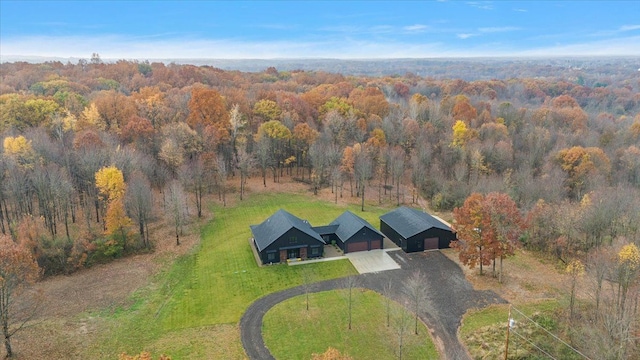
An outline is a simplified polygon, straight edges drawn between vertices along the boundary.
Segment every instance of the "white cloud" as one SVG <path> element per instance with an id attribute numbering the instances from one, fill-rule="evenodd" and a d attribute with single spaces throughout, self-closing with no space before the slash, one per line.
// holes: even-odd
<path id="1" fill-rule="evenodd" d="M 603 30 L 590 34 L 590 36 L 614 36 L 628 32 L 638 30 L 640 30 L 640 25 L 624 25 L 612 30 Z"/>
<path id="2" fill-rule="evenodd" d="M 528 10 L 527 9 L 519 8 L 514 8 L 513 11 L 518 12 L 528 12 Z"/>
<path id="3" fill-rule="evenodd" d="M 619 29 L 620 32 L 625 32 L 629 31 L 640 30 L 640 25 L 623 25 L 625 26 L 621 26 Z"/>
<path id="4" fill-rule="evenodd" d="M 492 2 L 488 1 L 468 1 L 470 2 L 466 2 L 466 4 L 472 7 L 483 10 L 493 10 L 493 7 Z"/>
<path id="5" fill-rule="evenodd" d="M 478 36 L 478 34 L 470 33 L 459 33 L 461 34 L 457 34 L 457 37 L 461 39 L 467 39 L 476 36 Z"/>
<path id="6" fill-rule="evenodd" d="M 430 28 L 429 27 L 429 26 L 421 24 L 416 24 L 412 25 L 403 27 L 403 31 L 404 30 L 408 32 L 422 32 Z"/>

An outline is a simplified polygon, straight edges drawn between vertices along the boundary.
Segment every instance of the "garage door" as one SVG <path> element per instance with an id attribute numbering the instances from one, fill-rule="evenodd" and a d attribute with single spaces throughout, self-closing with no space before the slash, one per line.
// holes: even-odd
<path id="1" fill-rule="evenodd" d="M 436 238 L 430 238 L 424 239 L 424 250 L 431 250 L 438 249 L 438 244 L 439 240 L 436 236 Z"/>
<path id="2" fill-rule="evenodd" d="M 381 243 L 382 245 L 382 241 L 381 239 L 379 240 L 371 240 L 371 250 L 376 249 L 380 249 L 382 248 Z"/>
<path id="3" fill-rule="evenodd" d="M 367 241 L 363 241 L 361 242 L 349 242 L 347 245 L 347 251 L 348 253 L 352 252 L 363 251 L 367 251 L 368 249 L 368 243 Z"/>

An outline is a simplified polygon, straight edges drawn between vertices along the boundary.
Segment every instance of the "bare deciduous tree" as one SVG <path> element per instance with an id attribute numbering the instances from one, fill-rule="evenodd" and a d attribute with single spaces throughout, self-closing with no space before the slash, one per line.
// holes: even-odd
<path id="1" fill-rule="evenodd" d="M 190 192 L 194 194 L 194 200 L 196 207 L 198 218 L 202 217 L 202 206 L 204 193 L 208 187 L 212 178 L 212 171 L 206 167 L 202 159 L 199 156 L 191 160 L 190 160 L 180 167 L 180 177 L 184 187 Z"/>
<path id="2" fill-rule="evenodd" d="M 223 158 L 218 157 L 216 161 L 216 180 L 218 189 L 219 197 L 222 201 L 224 206 L 226 207 L 227 177 L 228 176 L 227 163 Z"/>
<path id="3" fill-rule="evenodd" d="M 343 286 L 348 292 L 347 296 L 348 306 L 348 329 L 351 330 L 352 328 L 352 316 L 353 298 L 353 294 L 354 290 L 358 285 L 358 280 L 356 276 L 348 276 L 343 281 Z"/>
<path id="4" fill-rule="evenodd" d="M 402 358 L 406 340 L 406 334 L 410 331 L 411 325 L 411 314 L 407 312 L 404 308 L 400 307 L 396 307 L 394 313 L 394 329 L 397 336 L 398 342 L 398 359 L 402 360 Z"/>
<path id="5" fill-rule="evenodd" d="M 239 148 L 238 151 L 238 160 L 237 164 L 240 174 L 240 200 L 243 199 L 245 183 L 248 176 L 255 163 L 255 158 L 250 154 L 243 148 Z"/>
<path id="6" fill-rule="evenodd" d="M 384 298 L 386 311 L 386 326 L 388 327 L 390 326 L 391 304 L 391 296 L 393 295 L 394 291 L 394 283 L 393 281 L 390 277 L 387 282 L 384 283 L 382 290 L 382 294 Z"/>
<path id="7" fill-rule="evenodd" d="M 176 238 L 176 245 L 180 245 L 180 237 L 183 233 L 183 226 L 186 222 L 188 218 L 188 214 L 186 202 L 186 198 L 182 186 L 178 181 L 175 180 L 170 182 L 165 189 L 166 196 L 165 197 L 165 206 L 169 214 L 171 220 L 174 226 Z"/>
<path id="8" fill-rule="evenodd" d="M 142 173 L 138 172 L 134 172 L 129 182 L 125 197 L 125 204 L 130 217 L 138 224 L 139 231 L 141 239 L 145 248 L 150 248 L 150 243 L 148 229 L 148 223 L 151 219 L 153 207 L 153 194 L 150 187 L 150 183 Z"/>
<path id="9" fill-rule="evenodd" d="M 373 167 L 373 163 L 371 157 L 363 146 L 359 151 L 354 150 L 354 172 L 359 186 L 358 190 L 361 196 L 361 211 L 364 211 L 364 207 L 366 184 L 372 175 Z"/>
<path id="10" fill-rule="evenodd" d="M 403 290 L 404 294 L 408 300 L 409 304 L 414 315 L 414 331 L 417 336 L 418 333 L 418 323 L 419 313 L 427 297 L 427 294 L 425 286 L 426 280 L 425 275 L 419 271 L 413 273 L 405 280 Z"/>

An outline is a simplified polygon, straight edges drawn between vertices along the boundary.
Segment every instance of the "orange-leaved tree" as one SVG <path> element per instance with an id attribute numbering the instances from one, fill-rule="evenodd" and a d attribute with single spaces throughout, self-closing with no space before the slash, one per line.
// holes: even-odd
<path id="1" fill-rule="evenodd" d="M 495 262 L 496 258 L 500 258 L 500 264 L 499 281 L 502 282 L 503 266 L 503 258 L 514 255 L 515 249 L 522 234 L 525 228 L 525 222 L 515 202 L 508 195 L 503 193 L 493 192 L 485 196 L 483 209 L 489 218 L 490 223 L 495 239 L 492 239 L 493 263 L 493 272 L 495 277 Z"/>
<path id="2" fill-rule="evenodd" d="M 491 193 L 484 196 L 478 193 L 473 193 L 465 201 L 462 207 L 454 209 L 454 215 L 455 223 L 453 227 L 459 240 L 452 242 L 452 247 L 458 251 L 460 260 L 465 264 L 473 268 L 478 264 L 482 275 L 483 265 L 493 264 L 493 273 L 495 277 L 495 260 L 500 258 L 500 281 L 502 281 L 502 261 L 505 257 L 513 255 L 519 238 L 525 227 L 523 219 L 515 203 L 508 195 L 501 193 Z"/>
<path id="3" fill-rule="evenodd" d="M 226 103 L 223 97 L 218 91 L 201 87 L 196 87 L 191 92 L 191 98 L 188 105 L 189 109 L 189 115 L 187 119 L 187 124 L 193 129 L 201 133 L 207 126 L 211 126 L 215 128 L 219 138 L 223 142 L 229 140 L 229 132 L 230 128 L 229 115 L 226 108 Z"/>
<path id="4" fill-rule="evenodd" d="M 17 304 L 13 299 L 29 285 L 33 284 L 41 274 L 41 271 L 31 252 L 25 247 L 17 244 L 8 236 L 4 235 L 0 235 L 0 326 L 2 329 L 3 339 L 7 357 L 13 357 L 13 351 L 11 345 L 11 337 L 19 330 L 23 327 L 33 314 L 32 308 L 28 307 L 30 311 L 16 320 L 14 309 L 24 307 L 23 304 Z M 18 323 L 14 322 L 17 320 L 21 321 Z"/>
<path id="5" fill-rule="evenodd" d="M 489 265 L 491 262 L 491 253 L 490 249 L 492 240 L 495 236 L 492 232 L 493 230 L 490 224 L 490 218 L 483 210 L 484 195 L 477 193 L 472 193 L 465 201 L 462 207 L 455 208 L 453 213 L 455 221 L 453 228 L 457 235 L 458 240 L 451 243 L 451 247 L 459 252 L 459 257 L 463 264 L 468 266 L 473 269 L 478 264 L 480 268 L 480 274 L 483 275 L 483 265 Z"/>

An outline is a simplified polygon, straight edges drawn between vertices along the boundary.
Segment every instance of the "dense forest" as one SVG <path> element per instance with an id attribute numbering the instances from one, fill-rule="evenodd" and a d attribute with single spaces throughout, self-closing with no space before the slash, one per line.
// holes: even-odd
<path id="1" fill-rule="evenodd" d="M 553 63 L 518 61 L 493 65 L 482 62 L 439 62 L 437 74 L 406 65 L 389 68 L 409 70 L 402 75 L 352 75 L 307 69 L 285 71 L 270 67 L 258 72 L 243 72 L 203 66 L 126 61 L 105 63 L 95 54 L 89 62 L 0 63 L 0 137 L 3 145 L 0 160 L 0 232 L 29 247 L 46 275 L 62 273 L 124 255 L 154 248 L 147 229 L 161 215 L 171 219 L 178 245 L 182 226 L 191 216 L 203 216 L 203 199 L 210 194 L 223 203 L 230 192 L 245 197 L 243 186 L 248 177 L 260 177 L 265 185 L 284 176 L 308 183 L 313 192 L 330 187 L 336 196 L 361 197 L 362 204 L 391 197 L 398 203 L 421 196 L 438 212 L 461 207 L 472 193 L 503 193 L 515 201 L 528 229 L 518 240 L 521 245 L 573 266 L 575 258 L 586 264 L 596 284 L 596 307 L 613 300 L 617 324 L 602 323 L 609 336 L 594 346 L 612 350 L 607 344 L 630 343 L 621 354 L 629 354 L 637 340 L 637 327 L 629 326 L 637 316 L 639 260 L 628 245 L 640 245 L 640 73 L 625 59 L 582 61 L 580 67 L 567 60 Z M 607 295 L 602 283 L 617 279 L 617 286 Z"/>

